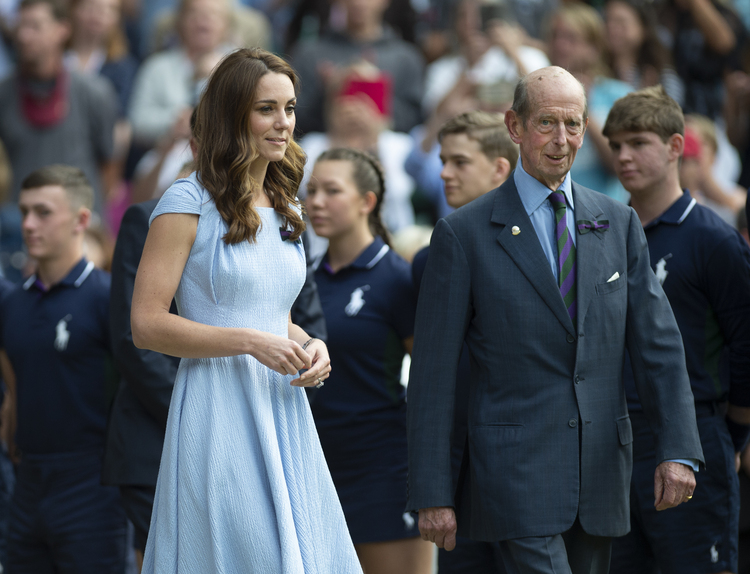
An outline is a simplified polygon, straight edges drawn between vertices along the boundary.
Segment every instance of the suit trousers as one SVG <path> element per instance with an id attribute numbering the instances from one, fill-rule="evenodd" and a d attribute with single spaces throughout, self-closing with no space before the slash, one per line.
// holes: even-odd
<path id="1" fill-rule="evenodd" d="M 594 536 L 585 533 L 577 518 L 574 524 L 568 531 L 561 534 L 544 537 L 532 537 L 500 541 L 500 551 L 508 574 L 608 574 L 610 565 L 611 545 L 611 538 Z"/>
<path id="2" fill-rule="evenodd" d="M 440 548 L 438 555 L 438 573 L 443 574 L 507 574 L 498 543 L 493 543 L 473 540 L 463 537 L 457 537 L 455 549 L 450 552 Z"/>

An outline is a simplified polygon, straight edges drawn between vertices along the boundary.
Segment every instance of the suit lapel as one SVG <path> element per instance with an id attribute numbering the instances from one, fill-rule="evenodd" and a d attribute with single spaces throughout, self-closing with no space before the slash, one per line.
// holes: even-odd
<path id="1" fill-rule="evenodd" d="M 575 335 L 574 329 L 548 261 L 543 251 L 536 232 L 518 194 L 512 174 L 507 181 L 496 192 L 491 221 L 503 227 L 496 238 L 499 243 L 526 277 L 557 318 L 570 333 Z M 513 227 L 518 227 L 521 232 L 516 235 L 512 233 Z"/>
<path id="2" fill-rule="evenodd" d="M 577 325 L 582 325 L 589 305 L 595 292 L 596 277 L 599 275 L 597 265 L 603 261 L 605 248 L 604 232 L 591 232 L 584 234 L 579 234 L 576 230 L 577 236 L 576 246 L 577 288 Z M 589 220 L 595 220 L 606 219 L 606 215 L 602 211 L 598 204 L 594 193 L 573 183 L 573 192 L 576 220 L 584 219 Z"/>

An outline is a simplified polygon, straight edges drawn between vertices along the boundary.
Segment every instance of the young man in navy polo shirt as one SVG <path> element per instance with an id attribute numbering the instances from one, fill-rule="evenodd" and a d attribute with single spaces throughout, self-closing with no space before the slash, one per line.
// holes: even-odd
<path id="1" fill-rule="evenodd" d="M 737 573 L 739 503 L 738 458 L 750 435 L 750 250 L 737 232 L 680 188 L 678 169 L 684 146 L 684 119 L 679 105 L 659 86 L 632 93 L 615 102 L 603 130 L 613 152 L 615 172 L 631 196 L 631 204 L 643 224 L 649 248 L 651 264 L 671 304 L 682 335 L 706 467 L 696 475 L 697 484 L 693 500 L 666 513 L 656 512 L 653 503 L 654 440 L 635 391 L 629 360 L 625 363 L 624 381 L 634 433 L 633 452 L 634 463 L 631 487 L 631 533 L 613 542 L 611 574 L 673 574 Z"/>
<path id="2" fill-rule="evenodd" d="M 101 461 L 106 426 L 105 371 L 109 350 L 108 307 L 110 276 L 83 258 L 84 233 L 91 216 L 93 189 L 80 169 L 56 164 L 33 172 L 23 182 L 19 200 L 24 240 L 30 256 L 37 262 L 37 272 L 0 304 L 0 338 L 4 379 L 14 386 L 16 421 L 15 443 L 19 459 L 16 488 L 11 502 L 8 567 L 12 573 L 121 574 L 124 564 L 126 521 L 117 489 L 100 485 Z"/>
<path id="3" fill-rule="evenodd" d="M 446 122 L 438 134 L 438 140 L 441 146 L 440 155 L 443 167 L 440 175 L 443 181 L 446 200 L 450 207 L 458 209 L 501 185 L 511 174 L 518 160 L 518 146 L 511 140 L 504 122 L 504 114 L 472 111 L 458 115 Z M 504 574 L 506 570 L 497 543 L 481 542 L 459 536 L 454 551 L 439 549 L 438 564 L 440 574 L 470 573 L 475 574 Z M 456 396 L 456 403 L 452 450 L 452 461 L 454 484 L 458 481 L 467 435 L 468 391 Z M 429 253 L 428 246 L 415 255 L 412 265 L 412 275 L 415 288 L 419 289 Z M 469 377 L 468 347 L 464 346 L 457 375 L 459 385 Z"/>

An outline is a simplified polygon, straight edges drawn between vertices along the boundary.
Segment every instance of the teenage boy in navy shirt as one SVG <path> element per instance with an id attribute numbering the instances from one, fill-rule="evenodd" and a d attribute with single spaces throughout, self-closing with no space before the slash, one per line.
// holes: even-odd
<path id="1" fill-rule="evenodd" d="M 507 179 L 515 167 L 518 159 L 518 146 L 511 140 L 504 122 L 504 114 L 470 111 L 459 115 L 447 121 L 438 134 L 438 140 L 441 146 L 440 156 L 443 166 L 441 173 L 447 202 L 450 207 L 458 209 L 499 186 Z M 474 574 L 502 574 L 506 572 L 497 543 L 482 542 L 459 537 L 454 550 L 450 552 L 439 548 L 438 565 L 440 574 L 448 574 L 470 572 Z M 467 435 L 468 390 L 456 397 L 456 418 L 453 431 L 452 460 L 454 484 L 458 478 Z M 429 253 L 428 246 L 415 255 L 412 265 L 412 275 L 415 288 L 419 289 Z M 469 370 L 468 352 L 464 345 L 457 376 L 459 389 L 462 381 L 468 380 Z"/>
<path id="2" fill-rule="evenodd" d="M 613 153 L 615 171 L 626 190 L 631 193 L 631 204 L 642 222 L 648 243 L 651 264 L 669 300 L 682 335 L 706 466 L 696 477 L 695 498 L 667 513 L 657 512 L 653 505 L 654 439 L 636 395 L 631 368 L 626 359 L 624 379 L 634 437 L 633 448 L 634 464 L 631 485 L 631 533 L 613 541 L 611 574 L 676 574 L 737 573 L 739 502 L 738 472 L 739 456 L 750 435 L 750 249 L 737 232 L 680 188 L 678 169 L 684 146 L 684 116 L 678 104 L 659 86 L 634 92 L 615 102 L 603 130 Z"/>
<path id="3" fill-rule="evenodd" d="M 16 425 L 14 442 L 19 460 L 15 491 L 11 502 L 8 569 L 12 573 L 121 574 L 124 567 L 126 521 L 117 489 L 100 485 L 101 463 L 107 414 L 105 394 L 105 368 L 109 351 L 108 306 L 110 277 L 84 258 L 83 243 L 93 204 L 93 190 L 81 169 L 55 164 L 33 172 L 22 183 L 19 203 L 24 241 L 31 257 L 37 262 L 37 272 L 0 304 L 0 339 L 4 380 L 14 386 Z"/>

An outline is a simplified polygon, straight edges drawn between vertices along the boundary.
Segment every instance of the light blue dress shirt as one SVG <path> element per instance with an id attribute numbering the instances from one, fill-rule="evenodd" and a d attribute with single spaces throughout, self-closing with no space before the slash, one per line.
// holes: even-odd
<path id="1" fill-rule="evenodd" d="M 549 262 L 556 282 L 558 278 L 557 259 L 558 255 L 557 242 L 555 235 L 555 214 L 548 197 L 552 191 L 543 184 L 528 174 L 523 168 L 520 157 L 514 172 L 514 181 L 523 205 L 536 232 L 545 255 Z M 575 231 L 575 213 L 570 172 L 568 173 L 559 189 L 563 192 L 567 203 L 566 224 L 575 246 L 577 238 Z M 676 462 L 684 464 L 692 468 L 694 472 L 698 472 L 699 465 L 697 460 L 674 459 L 669 462 Z"/>
<path id="2" fill-rule="evenodd" d="M 556 281 L 558 280 L 558 272 L 557 263 L 558 255 L 557 240 L 555 236 L 556 223 L 554 210 L 548 198 L 552 191 L 536 179 L 528 174 L 523 168 L 520 157 L 514 172 L 514 181 L 523 205 L 530 218 L 538 237 L 545 255 L 549 262 Z M 568 173 L 559 189 L 563 192 L 567 203 L 566 220 L 568 231 L 573 240 L 574 245 L 576 244 L 575 223 L 575 214 L 570 173 Z"/>

